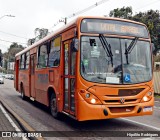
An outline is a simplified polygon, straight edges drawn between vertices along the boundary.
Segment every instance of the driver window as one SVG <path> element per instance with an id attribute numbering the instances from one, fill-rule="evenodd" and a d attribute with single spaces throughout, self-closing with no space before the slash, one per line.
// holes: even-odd
<path id="1" fill-rule="evenodd" d="M 59 66 L 60 62 L 60 46 L 61 38 L 59 37 L 57 38 L 52 41 L 51 42 L 51 46 L 49 56 L 49 61 L 48 66 L 51 67 Z"/>
<path id="2" fill-rule="evenodd" d="M 38 68 L 43 68 L 47 67 L 48 57 L 47 49 L 47 45 L 45 43 L 43 46 L 42 44 L 39 48 L 38 62 Z"/>

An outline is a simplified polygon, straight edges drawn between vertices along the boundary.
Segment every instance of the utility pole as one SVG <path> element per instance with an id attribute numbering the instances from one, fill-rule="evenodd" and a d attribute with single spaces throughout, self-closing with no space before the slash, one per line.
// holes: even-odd
<path id="1" fill-rule="evenodd" d="M 60 22 L 64 22 L 66 26 L 67 22 L 67 17 L 64 18 L 58 21 Z"/>
<path id="2" fill-rule="evenodd" d="M 65 21 L 64 22 L 66 26 L 67 23 L 67 17 L 65 17 Z"/>

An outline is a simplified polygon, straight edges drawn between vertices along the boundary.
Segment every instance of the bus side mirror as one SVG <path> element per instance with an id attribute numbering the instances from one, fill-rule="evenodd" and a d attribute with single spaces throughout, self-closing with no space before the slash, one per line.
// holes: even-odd
<path id="1" fill-rule="evenodd" d="M 74 38 L 71 43 L 71 51 L 74 52 L 78 52 L 79 44 L 79 40 Z"/>
<path id="2" fill-rule="evenodd" d="M 151 43 L 151 47 L 152 53 L 155 51 L 155 47 L 154 43 Z"/>

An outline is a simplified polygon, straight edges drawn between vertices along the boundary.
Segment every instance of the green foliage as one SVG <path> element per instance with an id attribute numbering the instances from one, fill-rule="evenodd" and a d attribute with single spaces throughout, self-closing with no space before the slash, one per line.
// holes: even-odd
<path id="1" fill-rule="evenodd" d="M 48 29 L 43 28 L 39 29 L 41 28 L 36 28 L 34 31 L 35 35 L 35 38 L 29 39 L 27 44 L 29 45 L 27 46 L 31 45 L 35 42 L 43 38 L 48 35 L 49 31 L 48 33 Z"/>
<path id="2" fill-rule="evenodd" d="M 35 38 L 31 38 L 33 39 L 29 39 L 27 43 L 28 46 L 32 45 L 35 41 Z"/>
<path id="3" fill-rule="evenodd" d="M 155 98 L 159 98 L 160 100 L 160 94 L 155 94 L 154 96 Z"/>
<path id="4" fill-rule="evenodd" d="M 43 28 L 39 29 L 41 28 L 36 28 L 34 32 L 35 32 L 36 40 L 39 40 L 45 37 L 45 35 L 46 37 L 48 33 L 48 29 Z"/>
<path id="5" fill-rule="evenodd" d="M 155 10 L 150 10 L 146 12 L 141 13 L 143 12 L 141 12 L 133 16 L 132 19 L 133 20 L 144 23 L 147 26 L 151 36 L 151 39 L 154 44 L 156 48 L 156 49 L 160 48 L 160 43 L 158 37 L 160 34 L 160 12 L 158 10 L 154 11 Z"/>
<path id="6" fill-rule="evenodd" d="M 22 51 L 24 48 L 22 45 L 18 45 L 17 43 L 13 43 L 9 46 L 11 47 L 7 50 L 9 51 L 5 53 L 4 52 L 3 57 L 8 60 L 8 58 L 10 62 L 14 62 L 15 56 L 18 52 Z"/>
<path id="7" fill-rule="evenodd" d="M 155 61 L 153 62 L 160 62 L 160 55 L 156 55 L 158 56 L 154 56 L 153 60 Z"/>
<path id="8" fill-rule="evenodd" d="M 111 17 L 115 17 L 129 19 L 139 22 L 141 22 L 145 24 L 147 26 L 151 36 L 151 39 L 154 44 L 156 49 L 155 51 L 159 49 L 160 47 L 160 11 L 157 10 L 153 11 L 155 10 L 150 10 L 146 12 L 140 12 L 136 14 L 133 17 L 132 15 L 133 11 L 132 13 L 132 7 L 126 7 L 121 8 L 118 8 L 111 11 L 110 12 L 109 16 Z"/>
<path id="9" fill-rule="evenodd" d="M 132 17 L 132 12 L 133 14 L 132 9 L 132 7 L 125 7 L 127 8 L 124 7 L 122 8 L 118 8 L 111 11 L 110 10 L 109 16 L 111 17 L 115 17 L 129 19 Z"/>

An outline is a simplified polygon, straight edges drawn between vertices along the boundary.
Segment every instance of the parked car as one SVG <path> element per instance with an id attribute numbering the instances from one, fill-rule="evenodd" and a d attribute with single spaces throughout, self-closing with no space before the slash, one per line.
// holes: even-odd
<path id="1" fill-rule="evenodd" d="M 3 84 L 4 84 L 4 77 L 3 79 L 2 75 L 0 75 L 0 83 Z"/>
<path id="2" fill-rule="evenodd" d="M 2 77 L 5 78 L 5 75 L 7 74 L 3 74 Z"/>
<path id="3" fill-rule="evenodd" d="M 14 79 L 14 75 L 12 74 L 6 74 L 5 77 L 7 79 L 13 80 Z"/>
<path id="4" fill-rule="evenodd" d="M 9 74 L 9 75 L 8 79 L 13 80 L 14 79 L 14 75 L 13 74 Z"/>
<path id="5" fill-rule="evenodd" d="M 5 77 L 5 79 L 8 79 L 9 75 L 10 74 L 6 74 Z"/>

